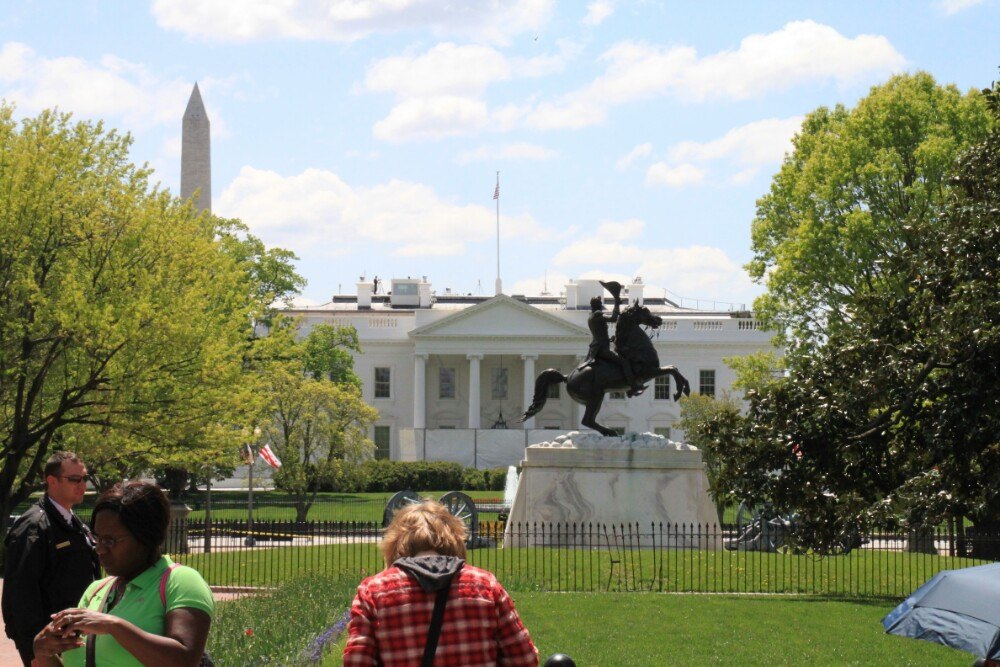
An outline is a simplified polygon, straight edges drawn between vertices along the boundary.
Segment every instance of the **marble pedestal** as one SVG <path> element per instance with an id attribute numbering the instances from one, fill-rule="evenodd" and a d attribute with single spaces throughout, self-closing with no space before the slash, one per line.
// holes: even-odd
<path id="1" fill-rule="evenodd" d="M 504 536 L 504 547 L 533 546 L 645 546 L 714 549 L 719 547 L 716 510 L 709 496 L 700 450 L 690 449 L 580 449 L 564 447 L 529 447 L 525 451 L 520 478 Z"/>

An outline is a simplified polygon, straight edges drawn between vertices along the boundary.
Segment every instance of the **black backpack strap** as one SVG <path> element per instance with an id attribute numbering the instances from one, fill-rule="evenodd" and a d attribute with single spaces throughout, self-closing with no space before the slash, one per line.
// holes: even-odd
<path id="1" fill-rule="evenodd" d="M 430 626 L 428 632 L 422 663 L 422 667 L 433 667 L 435 655 L 442 627 L 445 608 L 447 601 L 451 582 L 449 581 L 448 585 L 441 589 L 437 592 Z"/>

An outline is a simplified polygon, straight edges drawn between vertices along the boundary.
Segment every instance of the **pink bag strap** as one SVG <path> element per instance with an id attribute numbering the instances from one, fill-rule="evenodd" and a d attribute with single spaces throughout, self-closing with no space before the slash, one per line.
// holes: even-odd
<path id="1" fill-rule="evenodd" d="M 161 603 L 165 609 L 166 607 L 166 588 L 169 577 L 171 573 L 175 568 L 180 567 L 180 564 L 176 563 L 172 563 L 164 572 L 161 577 L 159 589 L 159 594 Z"/>

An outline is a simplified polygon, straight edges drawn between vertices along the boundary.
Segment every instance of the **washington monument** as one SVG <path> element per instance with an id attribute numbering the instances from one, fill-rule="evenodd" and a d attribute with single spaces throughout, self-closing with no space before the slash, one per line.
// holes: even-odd
<path id="1" fill-rule="evenodd" d="M 210 125 L 197 83 L 195 83 L 183 117 L 182 132 L 181 177 L 181 198 L 187 200 L 198 194 L 195 206 L 198 211 L 211 211 L 211 170 L 210 147 Z"/>

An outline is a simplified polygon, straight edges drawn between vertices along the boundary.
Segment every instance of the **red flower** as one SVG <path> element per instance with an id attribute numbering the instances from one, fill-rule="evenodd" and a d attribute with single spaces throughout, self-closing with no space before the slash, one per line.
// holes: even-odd
<path id="1" fill-rule="evenodd" d="M 246 628 L 244 632 L 245 635 L 249 637 L 253 637 L 254 632 L 252 628 Z"/>

